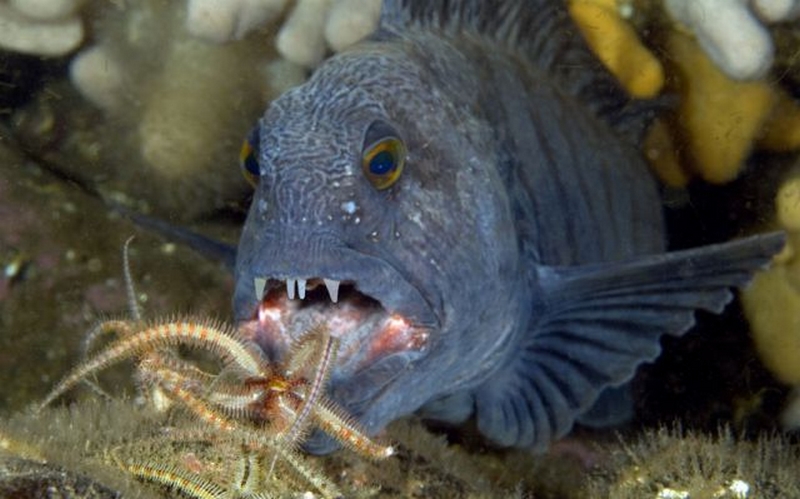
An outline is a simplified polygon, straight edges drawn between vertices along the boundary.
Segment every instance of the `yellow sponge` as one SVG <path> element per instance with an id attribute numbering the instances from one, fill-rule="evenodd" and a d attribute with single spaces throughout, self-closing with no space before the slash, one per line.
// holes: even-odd
<path id="1" fill-rule="evenodd" d="M 742 291 L 741 295 L 744 311 L 750 322 L 751 332 L 756 348 L 763 363 L 779 380 L 791 385 L 800 386 L 800 259 L 797 254 L 800 244 L 800 176 L 788 180 L 780 188 L 775 200 L 778 222 L 788 233 L 789 237 L 786 249 L 776 257 L 771 268 L 757 274 L 749 287 Z"/>
<path id="2" fill-rule="evenodd" d="M 571 0 L 569 7 L 571 15 L 593 51 L 604 64 L 617 78 L 630 95 L 637 98 L 648 98 L 656 96 L 660 91 L 664 82 L 664 72 L 661 63 L 641 42 L 633 27 L 620 15 L 616 0 Z"/>
<path id="3" fill-rule="evenodd" d="M 685 158 L 691 162 L 692 169 L 708 182 L 723 183 L 732 180 L 737 176 L 777 101 L 773 89 L 766 81 L 744 82 L 733 81 L 721 72 L 705 54 L 694 39 L 674 30 L 670 35 L 667 49 L 675 66 L 678 89 L 682 97 L 677 121 L 683 128 L 680 133 L 685 141 L 687 148 Z"/>
<path id="4" fill-rule="evenodd" d="M 748 288 L 742 292 L 742 301 L 745 312 L 749 320 L 756 349 L 764 365 L 782 382 L 792 385 L 800 385 L 800 292 L 792 286 L 787 278 L 788 268 L 782 265 L 777 265 L 769 270 L 758 274 Z"/>
<path id="5" fill-rule="evenodd" d="M 777 90 L 777 102 L 773 109 L 762 135 L 757 144 L 758 148 L 778 152 L 785 152 L 797 150 L 800 146 L 800 104 L 786 92 L 782 90 Z"/>

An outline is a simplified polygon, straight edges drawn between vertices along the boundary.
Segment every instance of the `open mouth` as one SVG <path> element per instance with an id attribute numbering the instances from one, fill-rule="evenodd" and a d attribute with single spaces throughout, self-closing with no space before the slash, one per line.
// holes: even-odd
<path id="1" fill-rule="evenodd" d="M 400 352 L 422 353 L 427 348 L 429 327 L 420 324 L 402 310 L 392 309 L 382 303 L 379 297 L 362 292 L 355 280 L 337 280 L 325 278 L 289 278 L 283 279 L 259 277 L 253 279 L 255 296 L 260 298 L 250 320 L 240 323 L 241 331 L 260 346 L 271 360 L 281 359 L 293 341 L 319 323 L 325 323 L 332 335 L 340 338 L 340 347 L 337 357 L 336 377 L 349 377 L 382 359 Z"/>

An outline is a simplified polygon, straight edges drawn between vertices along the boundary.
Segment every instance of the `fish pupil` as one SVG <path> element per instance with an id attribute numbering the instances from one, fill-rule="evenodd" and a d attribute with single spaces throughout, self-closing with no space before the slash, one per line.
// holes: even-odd
<path id="1" fill-rule="evenodd" d="M 377 175 L 384 175 L 391 172 L 395 168 L 396 164 L 394 156 L 390 151 L 381 151 L 372 158 L 369 164 L 370 173 Z"/>
<path id="2" fill-rule="evenodd" d="M 242 164 L 242 166 L 246 172 L 256 177 L 260 176 L 260 171 L 258 163 L 254 153 L 251 153 L 246 156 Z"/>

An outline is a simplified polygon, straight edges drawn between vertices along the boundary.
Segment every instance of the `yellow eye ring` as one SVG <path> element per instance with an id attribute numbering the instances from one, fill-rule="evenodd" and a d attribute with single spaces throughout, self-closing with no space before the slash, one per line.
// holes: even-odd
<path id="1" fill-rule="evenodd" d="M 406 156 L 406 149 L 404 143 L 399 138 L 390 136 L 382 139 L 378 141 L 366 148 L 362 156 L 362 169 L 364 174 L 373 186 L 379 190 L 384 190 L 392 186 L 399 178 L 402 173 Z"/>

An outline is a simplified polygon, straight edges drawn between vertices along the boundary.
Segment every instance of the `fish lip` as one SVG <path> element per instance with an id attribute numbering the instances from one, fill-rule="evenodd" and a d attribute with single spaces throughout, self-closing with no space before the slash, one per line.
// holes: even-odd
<path id="1" fill-rule="evenodd" d="M 399 270 L 383 259 L 346 248 L 334 247 L 312 259 L 302 261 L 260 256 L 257 262 L 269 262 L 273 264 L 248 265 L 240 261 L 240 268 L 247 270 L 238 273 L 234 303 L 236 322 L 264 351 L 268 358 L 279 361 L 293 340 L 306 330 L 294 327 L 288 329 L 280 328 L 270 330 L 259 322 L 260 309 L 270 297 L 280 296 L 278 310 L 294 303 L 304 307 L 304 300 L 289 300 L 285 292 L 284 280 L 297 278 L 310 280 L 332 279 L 340 282 L 345 286 L 352 285 L 356 292 L 379 303 L 382 310 L 375 309 L 375 313 L 363 308 L 363 314 L 354 316 L 366 318 L 364 327 L 355 327 L 352 335 L 343 330 L 337 364 L 332 374 L 332 384 L 347 383 L 374 364 L 391 355 L 401 353 L 416 361 L 428 351 L 429 332 L 438 328 L 439 316 L 420 290 L 405 278 Z M 402 318 L 404 333 L 386 338 L 389 329 L 385 326 L 391 318 Z M 327 313 L 343 305 L 341 297 L 339 303 L 318 303 L 322 322 L 337 313 Z M 254 282 L 256 278 L 268 280 L 263 299 L 256 301 Z M 384 325 L 377 328 L 373 319 Z M 292 261 L 291 265 L 280 263 Z"/>

